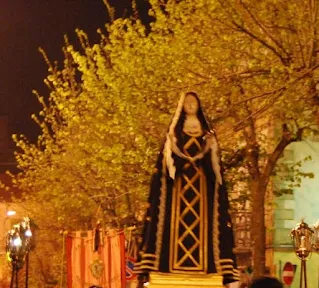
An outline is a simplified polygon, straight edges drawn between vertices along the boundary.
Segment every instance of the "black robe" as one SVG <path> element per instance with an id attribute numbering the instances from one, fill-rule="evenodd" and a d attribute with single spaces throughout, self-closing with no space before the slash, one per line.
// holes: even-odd
<path id="1" fill-rule="evenodd" d="M 179 157 L 173 153 L 174 165 L 176 169 L 175 179 L 169 178 L 164 156 L 160 154 L 155 172 L 152 179 L 150 195 L 148 200 L 149 206 L 146 214 L 139 258 L 134 269 L 136 274 L 143 274 L 153 271 L 170 273 L 199 274 L 217 273 L 223 276 L 224 284 L 239 280 L 239 275 L 237 270 L 233 251 L 234 245 L 227 193 L 224 185 L 219 185 L 216 181 L 211 159 L 211 151 L 207 151 L 202 158 L 194 163 Z M 202 152 L 206 142 L 201 135 L 191 136 L 183 132 L 177 144 L 183 154 L 192 157 Z"/>

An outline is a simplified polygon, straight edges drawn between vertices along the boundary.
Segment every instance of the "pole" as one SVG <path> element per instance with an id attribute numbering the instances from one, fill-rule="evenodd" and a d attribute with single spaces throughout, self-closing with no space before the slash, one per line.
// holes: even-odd
<path id="1" fill-rule="evenodd" d="M 301 265 L 300 280 L 300 288 L 302 288 L 302 287 L 303 283 L 302 285 L 303 281 L 303 261 L 305 260 L 301 260 Z"/>
<path id="2" fill-rule="evenodd" d="M 16 269 L 16 288 L 18 288 L 18 267 L 16 267 L 15 271 Z"/>
<path id="3" fill-rule="evenodd" d="M 13 262 L 12 267 L 12 273 L 11 277 L 10 288 L 13 288 L 14 278 L 15 272 L 14 274 L 15 270 L 15 266 Z"/>
<path id="4" fill-rule="evenodd" d="M 29 266 L 29 254 L 27 251 L 26 256 L 26 273 L 25 284 L 25 288 L 28 288 L 28 282 Z"/>
<path id="5" fill-rule="evenodd" d="M 305 284 L 305 288 L 307 288 L 307 280 L 306 265 L 306 260 L 302 260 L 304 261 L 304 272 Z"/>
<path id="6" fill-rule="evenodd" d="M 302 288 L 304 283 L 304 288 L 307 288 L 307 283 L 306 266 L 306 261 L 307 260 L 303 259 L 301 261 L 301 266 L 300 283 L 300 288 Z"/>

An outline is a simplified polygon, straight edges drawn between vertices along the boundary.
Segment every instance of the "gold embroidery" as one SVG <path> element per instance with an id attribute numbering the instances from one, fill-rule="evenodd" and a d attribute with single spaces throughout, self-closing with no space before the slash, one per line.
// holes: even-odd
<path id="1" fill-rule="evenodd" d="M 160 254 L 162 246 L 163 236 L 164 219 L 165 215 L 166 201 L 167 188 L 166 177 L 166 166 L 165 155 L 164 155 L 162 163 L 162 168 L 161 187 L 160 200 L 159 209 L 158 222 L 157 226 L 155 255 L 157 259 L 160 259 Z M 159 262 L 157 260 L 155 263 L 156 267 L 155 267 L 158 271 L 159 266 Z"/>
<path id="2" fill-rule="evenodd" d="M 175 217 L 176 212 L 176 208 L 175 210 L 176 204 L 176 199 L 178 192 L 179 190 L 180 192 L 181 183 L 181 179 L 179 176 L 175 181 L 173 188 L 172 195 L 172 205 L 171 203 L 172 210 L 171 217 L 170 245 L 170 251 L 169 268 L 170 272 L 173 272 L 173 260 L 171 259 L 174 259 L 174 263 L 176 261 L 175 256 L 174 254 L 173 256 L 174 246 L 174 240 L 172 239 L 175 239 L 175 226 L 176 220 L 175 222 L 176 215 Z"/>
<path id="3" fill-rule="evenodd" d="M 156 255 L 155 254 L 147 253 L 143 253 L 143 257 L 149 257 L 156 258 Z"/>
<path id="4" fill-rule="evenodd" d="M 218 212 L 219 206 L 219 184 L 216 180 L 215 185 L 213 209 L 213 252 L 216 269 L 219 274 L 221 273 L 220 260 L 219 238 L 219 226 L 218 228 L 219 222 L 219 210 Z"/>
<path id="5" fill-rule="evenodd" d="M 198 133 L 189 133 L 189 131 L 185 131 L 183 130 L 184 133 L 192 137 L 198 137 L 202 135 L 204 133 L 201 131 L 196 132 Z"/>
<path id="6" fill-rule="evenodd" d="M 209 204 L 207 200 L 207 182 L 206 177 L 204 173 L 202 173 L 201 189 L 203 192 L 202 191 L 203 198 L 204 216 L 202 219 L 203 224 L 202 224 L 204 231 L 204 246 L 203 250 L 204 256 L 204 269 L 203 269 L 206 273 L 208 270 L 208 228 L 209 230 L 208 223 L 208 206 Z"/>
<path id="7" fill-rule="evenodd" d="M 234 263 L 233 259 L 229 259 L 231 258 L 227 259 L 220 259 L 219 261 L 220 263 L 229 262 Z"/>

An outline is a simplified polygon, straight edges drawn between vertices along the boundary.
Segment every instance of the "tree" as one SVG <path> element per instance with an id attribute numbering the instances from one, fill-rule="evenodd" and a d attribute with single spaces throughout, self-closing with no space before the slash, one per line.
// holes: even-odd
<path id="1" fill-rule="evenodd" d="M 124 46 L 118 45 L 119 40 L 111 34 L 117 58 L 116 62 L 128 79 L 132 79 L 132 86 L 145 91 L 158 91 L 158 100 L 166 96 L 164 103 L 168 103 L 172 92 L 184 89 L 197 89 L 210 103 L 210 112 L 217 117 L 213 121 L 217 126 L 219 120 L 226 121 L 233 131 L 219 133 L 223 147 L 229 152 L 239 147 L 233 154 L 243 154 L 245 160 L 242 165 L 248 170 L 253 216 L 253 252 L 254 271 L 257 276 L 264 273 L 265 265 L 265 222 L 264 217 L 265 197 L 268 185 L 276 164 L 286 146 L 291 142 L 301 140 L 304 132 L 315 124 L 317 116 L 318 94 L 316 88 L 318 81 L 318 36 L 316 24 L 318 20 L 318 1 L 303 2 L 293 1 L 286 3 L 275 1 L 192 1 L 151 1 L 152 5 L 151 14 L 156 20 L 142 48 L 134 40 L 132 45 L 124 45 L 126 53 L 131 53 L 129 57 L 120 56 Z M 121 23 L 123 29 L 139 31 L 138 24 L 126 21 Z M 142 81 L 143 70 L 150 78 Z M 229 135 L 235 133 L 239 136 L 229 140 Z M 130 39 L 127 32 L 123 41 Z M 143 59 L 143 63 L 138 65 L 139 58 Z M 143 55 L 138 57 L 132 55 Z"/>
<path id="2" fill-rule="evenodd" d="M 277 161 L 288 144 L 301 139 L 303 134 L 316 122 L 318 95 L 316 88 L 318 80 L 318 37 L 316 25 L 319 1 L 294 0 L 284 3 L 273 0 L 251 1 L 190 1 L 169 1 L 151 0 L 150 15 L 155 18 L 149 29 L 136 17 L 117 19 L 107 26 L 107 32 L 100 31 L 101 42 L 92 46 L 84 32 L 77 31 L 82 48 L 78 49 L 66 40 L 64 65 L 62 69 L 49 63 L 49 75 L 46 81 L 50 90 L 49 101 L 37 95 L 44 108 L 39 117 L 34 117 L 43 130 L 36 144 L 29 143 L 23 136 L 15 137 L 17 145 L 21 150 L 16 155 L 21 173 L 13 179 L 16 185 L 26 192 L 26 199 L 48 204 L 48 209 L 56 220 L 53 226 L 74 229 L 92 226 L 92 217 L 101 206 L 104 221 L 112 225 L 121 225 L 129 218 L 132 224 L 142 208 L 139 202 L 147 193 L 152 166 L 172 110 L 176 105 L 179 92 L 187 90 L 196 90 L 200 95 L 208 115 L 215 115 L 210 120 L 217 132 L 224 153 L 229 183 L 235 183 L 245 178 L 250 188 L 253 218 L 253 258 L 255 275 L 263 274 L 265 266 L 265 227 L 264 212 L 266 191 Z"/>

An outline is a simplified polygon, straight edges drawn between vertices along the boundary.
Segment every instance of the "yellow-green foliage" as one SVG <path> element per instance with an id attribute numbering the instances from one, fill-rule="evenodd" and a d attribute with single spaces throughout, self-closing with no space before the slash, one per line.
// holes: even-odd
<path id="1" fill-rule="evenodd" d="M 76 31 L 82 47 L 78 50 L 66 40 L 64 50 L 65 60 L 61 69 L 49 63 L 49 74 L 46 80 L 50 93 L 48 99 L 36 94 L 44 107 L 39 116 L 33 116 L 43 130 L 36 144 L 31 143 L 22 135 L 14 137 L 18 148 L 16 156 L 21 173 L 13 178 L 14 184 L 24 191 L 30 212 L 41 217 L 42 213 L 34 203 L 39 204 L 57 228 L 83 229 L 91 226 L 97 213 L 106 222 L 116 225 L 128 217 L 135 217 L 141 211 L 141 203 L 147 194 L 153 165 L 170 118 L 182 91 L 194 90 L 199 93 L 205 112 L 217 130 L 226 161 L 235 150 L 248 147 L 258 147 L 258 169 L 263 169 L 282 134 L 276 129 L 285 123 L 292 138 L 300 127 L 312 126 L 317 108 L 312 100 L 317 98 L 315 87 L 318 77 L 318 1 L 295 0 L 287 1 L 266 0 L 250 1 L 224 0 L 197 0 L 171 1 L 151 0 L 152 9 L 148 12 L 155 19 L 148 30 L 138 19 L 117 19 L 106 26 L 107 32 L 100 32 L 101 42 L 91 45 L 84 31 Z M 243 170 L 229 169 L 228 177 L 234 184 L 253 175 L 249 161 L 243 161 Z"/>
<path id="2" fill-rule="evenodd" d="M 153 0 L 150 14 L 156 18 L 148 31 L 140 21 L 135 19 L 117 19 L 107 26 L 107 33 L 101 33 L 101 43 L 90 45 L 86 34 L 82 31 L 76 31 L 83 49 L 78 50 L 66 41 L 64 66 L 61 70 L 49 63 L 49 75 L 45 81 L 51 90 L 48 103 L 38 96 L 44 107 L 37 120 L 43 131 L 37 144 L 30 143 L 22 136 L 16 138 L 17 145 L 24 152 L 16 154 L 19 165 L 23 171 L 16 180 L 22 190 L 61 199 L 55 203 L 60 219 L 64 219 L 70 211 L 75 211 L 76 219 L 79 213 L 88 218 L 98 201 L 108 213 L 125 216 L 129 213 L 135 213 L 137 203 L 130 203 L 142 199 L 147 192 L 151 167 L 171 114 L 181 91 L 194 90 L 200 94 L 207 115 L 212 116 L 217 130 L 220 126 L 219 137 L 225 151 L 235 150 L 240 146 L 245 146 L 247 139 L 241 138 L 241 132 L 250 119 L 254 122 L 258 141 L 263 151 L 268 152 L 275 139 L 267 140 L 264 130 L 272 124 L 286 123 L 295 129 L 311 122 L 316 106 L 311 106 L 309 88 L 316 77 L 317 57 L 311 57 L 311 41 L 317 36 L 311 32 L 313 28 L 309 14 L 313 10 L 307 5 L 299 5 L 295 0 L 285 4 L 275 1 L 250 2 L 224 1 L 169 1 L 164 5 L 159 1 Z M 235 132 L 240 136 L 229 139 Z M 258 118 L 267 119 L 257 123 Z M 84 202 L 87 209 L 81 210 Z"/>

